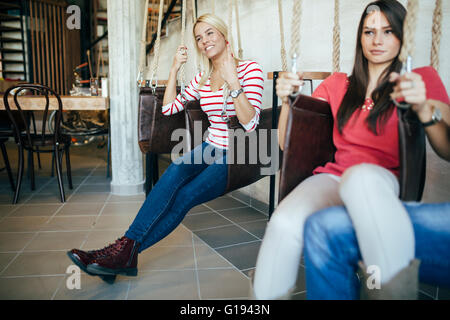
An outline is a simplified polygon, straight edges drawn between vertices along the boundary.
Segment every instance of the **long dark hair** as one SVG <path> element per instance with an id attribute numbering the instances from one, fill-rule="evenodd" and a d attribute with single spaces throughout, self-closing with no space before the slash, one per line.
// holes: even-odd
<path id="1" fill-rule="evenodd" d="M 362 15 L 358 28 L 355 61 L 352 74 L 349 78 L 349 82 L 348 89 L 337 114 L 338 128 L 340 132 L 353 114 L 360 106 L 364 104 L 369 81 L 368 61 L 364 55 L 361 40 L 365 18 L 374 10 L 380 10 L 386 17 L 390 25 L 395 36 L 403 43 L 403 23 L 406 16 L 406 9 L 396 0 L 379 0 L 371 3 L 367 6 Z M 377 86 L 371 95 L 374 102 L 374 106 L 367 119 L 367 123 L 370 129 L 374 134 L 378 134 L 377 125 L 384 125 L 394 109 L 390 100 L 390 95 L 393 91 L 393 84 L 388 81 L 390 72 L 400 72 L 402 65 L 397 56 L 391 64 L 385 69 L 381 75 Z"/>

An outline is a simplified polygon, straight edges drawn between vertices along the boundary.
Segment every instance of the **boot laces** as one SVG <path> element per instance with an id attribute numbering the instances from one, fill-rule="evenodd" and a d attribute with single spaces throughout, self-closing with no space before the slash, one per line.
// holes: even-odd
<path id="1" fill-rule="evenodd" d="M 107 246 L 102 249 L 93 251 L 90 253 L 93 254 L 95 258 L 97 258 L 110 255 L 116 255 L 120 252 L 121 252 L 127 242 L 125 236 L 121 238 L 117 239 L 114 243 Z"/>

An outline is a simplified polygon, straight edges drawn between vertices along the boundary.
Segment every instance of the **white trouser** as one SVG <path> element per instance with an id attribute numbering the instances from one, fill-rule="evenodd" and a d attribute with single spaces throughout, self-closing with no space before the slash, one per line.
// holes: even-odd
<path id="1" fill-rule="evenodd" d="M 408 265 L 414 257 L 414 234 L 412 224 L 407 213 L 398 197 L 399 191 L 399 185 L 396 177 L 389 171 L 379 166 L 370 164 L 360 164 L 346 170 L 341 178 L 328 174 L 320 174 L 312 176 L 305 180 L 292 191 L 279 205 L 268 223 L 263 241 L 257 259 L 254 282 L 254 294 L 257 299 L 273 299 L 284 295 L 295 286 L 303 244 L 303 234 L 304 224 L 307 218 L 316 211 L 332 206 L 345 205 L 352 220 L 363 260 L 366 266 L 375 265 L 379 267 L 382 283 L 389 281 L 396 273 Z"/>

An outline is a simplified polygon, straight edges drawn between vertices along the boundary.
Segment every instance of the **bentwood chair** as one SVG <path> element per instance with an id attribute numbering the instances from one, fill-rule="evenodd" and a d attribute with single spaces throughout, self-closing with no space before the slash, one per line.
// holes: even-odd
<path id="1" fill-rule="evenodd" d="M 16 142 L 18 147 L 19 161 L 16 187 L 13 200 L 13 204 L 17 203 L 19 195 L 23 173 L 24 165 L 24 150 L 28 151 L 28 162 L 31 180 L 31 189 L 35 190 L 34 161 L 34 153 L 51 153 L 55 160 L 58 184 L 61 202 L 65 202 L 65 196 L 62 175 L 62 156 L 65 152 L 66 160 L 66 170 L 70 189 L 73 188 L 72 184 L 69 149 L 71 144 L 71 137 L 61 133 L 61 123 L 63 108 L 62 102 L 60 96 L 53 90 L 45 86 L 37 84 L 24 84 L 9 88 L 3 96 L 5 108 L 7 112 L 13 127 Z M 37 108 L 33 105 L 33 109 L 43 111 L 43 118 L 41 128 L 32 133 L 29 126 L 26 111 L 22 109 L 23 101 L 20 97 L 20 93 L 26 89 L 36 94 L 36 104 L 42 104 L 42 108 Z M 49 133 L 46 127 L 50 104 L 51 94 L 56 100 L 57 113 L 54 119 L 54 133 Z M 18 111 L 19 117 L 15 116 L 13 108 Z M 14 103 L 10 105 L 12 95 Z"/>

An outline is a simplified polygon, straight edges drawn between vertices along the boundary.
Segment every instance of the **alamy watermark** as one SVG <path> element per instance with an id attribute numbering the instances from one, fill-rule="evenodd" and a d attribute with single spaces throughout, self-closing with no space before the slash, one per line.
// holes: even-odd
<path id="1" fill-rule="evenodd" d="M 366 272 L 366 273 L 371 275 L 366 279 L 366 285 L 369 290 L 377 289 L 381 289 L 381 271 L 379 266 L 375 265 L 371 265 L 367 267 Z"/>
<path id="2" fill-rule="evenodd" d="M 66 281 L 66 288 L 70 290 L 74 290 L 75 289 L 80 290 L 81 288 L 81 271 L 79 267 L 75 265 L 71 265 L 66 269 L 66 273 L 69 274 L 69 275 Z"/>
<path id="3" fill-rule="evenodd" d="M 69 30 L 73 30 L 75 29 L 80 30 L 81 28 L 81 10 L 79 6 L 77 5 L 71 5 L 67 7 L 66 13 L 69 14 L 69 15 L 66 21 L 66 25 Z"/>
<path id="4" fill-rule="evenodd" d="M 207 147 L 201 152 L 196 152 L 192 155 L 188 153 L 191 149 L 191 145 L 192 137 L 195 146 L 199 145 L 206 139 L 209 134 L 208 129 L 203 133 L 201 121 L 194 121 L 193 134 L 193 138 L 189 131 L 183 128 L 174 130 L 171 137 L 171 141 L 179 141 L 172 150 L 171 155 L 173 163 L 178 164 L 203 164 L 201 163 L 211 164 L 215 163 L 219 164 L 260 165 L 261 167 L 260 171 L 261 175 L 274 175 L 278 171 L 280 162 L 277 129 L 261 129 L 250 132 L 245 132 L 242 128 L 234 129 L 228 129 L 228 150 L 226 151 L 219 148 Z"/>

